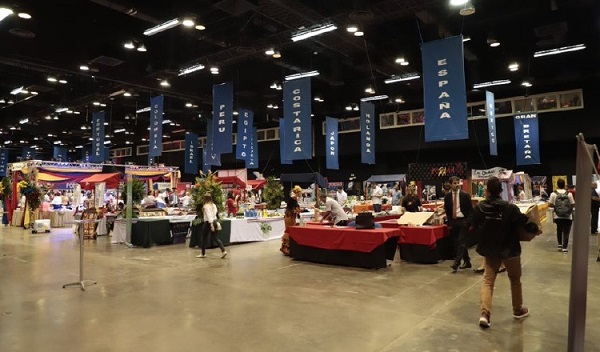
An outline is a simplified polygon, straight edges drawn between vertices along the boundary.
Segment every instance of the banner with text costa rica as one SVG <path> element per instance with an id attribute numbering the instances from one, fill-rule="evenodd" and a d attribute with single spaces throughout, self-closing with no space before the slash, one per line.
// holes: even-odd
<path id="1" fill-rule="evenodd" d="M 213 86 L 213 151 L 219 154 L 232 153 L 232 132 L 233 110 L 233 82 L 228 82 Z"/>
<path id="2" fill-rule="evenodd" d="M 236 159 L 241 160 L 247 160 L 250 150 L 251 145 L 250 144 L 251 134 L 253 123 L 253 119 L 254 115 L 253 111 L 245 109 L 239 109 L 237 128 L 236 156 Z"/>
<path id="3" fill-rule="evenodd" d="M 360 107 L 361 147 L 361 162 L 367 164 L 375 164 L 375 111 L 374 104 L 370 102 L 360 102 Z"/>
<path id="4" fill-rule="evenodd" d="M 326 152 L 326 168 L 328 169 L 339 170 L 339 161 L 338 138 L 338 119 L 330 117 L 326 117 L 326 139 L 325 143 L 326 147 L 325 154 Z"/>
<path id="5" fill-rule="evenodd" d="M 285 118 L 280 118 L 279 120 L 280 142 L 279 144 L 280 148 L 279 147 L 280 153 L 280 163 L 286 165 L 294 164 L 293 163 L 293 161 L 285 159 L 285 155 L 284 148 L 286 142 L 285 135 L 285 127 L 286 121 L 285 123 Z"/>
<path id="6" fill-rule="evenodd" d="M 312 159 L 312 130 L 311 113 L 312 109 L 311 105 L 312 99 L 310 77 L 306 77 L 289 81 L 285 81 L 283 85 L 283 101 L 285 124 L 286 132 L 285 130 L 284 159 L 291 161 L 296 160 Z"/>
<path id="7" fill-rule="evenodd" d="M 185 161 L 184 172 L 187 174 L 196 174 L 198 171 L 199 149 L 198 151 L 199 144 L 198 139 L 198 135 L 193 133 L 189 133 L 185 135 Z"/>
<path id="8" fill-rule="evenodd" d="M 424 96 L 425 130 L 425 141 L 427 142 L 468 139 L 468 129 L 463 47 L 462 36 L 455 36 L 422 44 L 422 57 Z"/>
<path id="9" fill-rule="evenodd" d="M 22 157 L 24 160 L 35 159 L 35 156 L 36 152 L 35 148 L 29 147 L 23 147 L 22 150 Z"/>
<path id="10" fill-rule="evenodd" d="M 104 146 L 104 139 L 105 135 L 104 131 L 105 113 L 103 112 L 96 112 L 92 114 L 92 149 L 91 162 L 96 163 L 100 163 L 104 162 L 105 153 Z"/>
<path id="11" fill-rule="evenodd" d="M 220 154 L 216 153 L 214 150 L 215 139 L 214 138 L 214 121 L 210 117 L 207 121 L 207 136 L 206 143 L 204 147 L 206 150 L 206 158 L 202 161 L 208 165 L 221 166 Z"/>
<path id="12" fill-rule="evenodd" d="M 516 148 L 517 165 L 531 165 L 540 164 L 539 137 L 539 130 L 537 113 L 527 113 L 514 116 L 514 124 Z"/>
<path id="13" fill-rule="evenodd" d="M 495 116 L 495 110 L 494 95 L 492 92 L 486 91 L 486 117 L 488 121 L 489 140 L 490 150 L 490 155 L 498 156 L 497 147 L 497 134 Z"/>
<path id="14" fill-rule="evenodd" d="M 53 149 L 53 159 L 56 161 L 68 161 L 68 148 L 63 147 L 59 147 L 55 146 Z"/>
<path id="15" fill-rule="evenodd" d="M 150 107 L 151 107 L 150 114 L 150 123 L 149 146 L 149 156 L 160 156 L 162 153 L 162 126 L 163 122 L 164 100 L 163 95 L 151 98 Z"/>
<path id="16" fill-rule="evenodd" d="M 4 177 L 7 176 L 7 168 L 8 160 L 9 154 L 8 156 L 9 151 L 6 149 L 0 149 L 0 176 Z"/>
<path id="17" fill-rule="evenodd" d="M 258 148 L 257 129 L 253 126 L 251 137 L 251 148 L 249 156 L 247 160 L 246 159 L 245 167 L 248 169 L 257 169 L 258 167 Z"/>

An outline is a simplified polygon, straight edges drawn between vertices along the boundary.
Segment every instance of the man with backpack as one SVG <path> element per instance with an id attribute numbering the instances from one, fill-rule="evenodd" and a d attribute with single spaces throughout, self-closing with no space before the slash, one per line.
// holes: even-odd
<path id="1" fill-rule="evenodd" d="M 553 218 L 557 228 L 557 234 L 558 250 L 563 252 L 564 254 L 568 253 L 569 234 L 571 229 L 572 221 L 572 214 L 575 202 L 571 193 L 567 192 L 565 188 L 565 179 L 557 179 L 557 190 L 550 195 L 549 203 L 549 207 L 553 208 L 554 212 Z"/>

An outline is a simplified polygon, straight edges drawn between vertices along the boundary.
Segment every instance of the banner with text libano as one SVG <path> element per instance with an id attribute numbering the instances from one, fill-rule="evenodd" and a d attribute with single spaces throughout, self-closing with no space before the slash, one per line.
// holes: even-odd
<path id="1" fill-rule="evenodd" d="M 210 117 L 207 121 L 207 134 L 206 143 L 204 147 L 206 151 L 206 158 L 203 159 L 203 162 L 208 165 L 221 166 L 220 154 L 214 151 L 214 147 L 215 141 L 213 131 L 214 133 L 214 121 Z"/>
<path id="2" fill-rule="evenodd" d="M 467 162 L 450 162 L 448 163 L 413 163 L 408 165 L 408 179 L 412 181 L 427 180 L 432 180 L 436 179 L 447 180 L 450 176 L 455 176 L 461 179 L 465 179 L 469 176 L 467 172 Z"/>
<path id="3" fill-rule="evenodd" d="M 495 110 L 494 95 L 492 92 L 486 91 L 486 116 L 488 123 L 490 155 L 498 156 L 497 147 L 497 134 L 495 116 Z"/>
<path id="4" fill-rule="evenodd" d="M 198 171 L 199 149 L 199 144 L 198 135 L 193 133 L 189 133 L 185 135 L 185 161 L 184 172 L 187 174 L 196 174 Z"/>
<path id="5" fill-rule="evenodd" d="M 9 154 L 8 156 L 9 151 L 6 149 L 0 149 L 0 176 L 4 177 L 7 176 L 7 168 L 8 160 Z"/>
<path id="6" fill-rule="evenodd" d="M 53 149 L 53 160 L 56 161 L 68 161 L 68 148 L 55 146 Z"/>
<path id="7" fill-rule="evenodd" d="M 286 121 L 285 127 L 286 129 L 285 133 L 284 158 L 289 161 L 296 160 L 312 159 L 312 130 L 311 113 L 312 109 L 311 104 L 311 81 L 309 77 L 289 81 L 285 81 L 283 86 L 284 114 Z"/>
<path id="8" fill-rule="evenodd" d="M 236 155 L 236 159 L 245 161 L 248 158 L 251 146 L 250 144 L 253 121 L 254 115 L 253 111 L 245 109 L 240 109 L 238 114 L 237 131 Z"/>
<path id="9" fill-rule="evenodd" d="M 325 144 L 326 148 L 325 152 L 326 154 L 326 169 L 339 170 L 339 161 L 338 138 L 338 119 L 330 117 L 326 117 L 326 139 Z"/>
<path id="10" fill-rule="evenodd" d="M 257 169 L 258 167 L 258 142 L 257 131 L 256 127 L 253 127 L 251 142 L 251 148 L 250 152 L 249 157 L 246 161 L 245 166 L 248 169 Z"/>
<path id="11" fill-rule="evenodd" d="M 422 54 L 425 122 L 425 141 L 427 142 L 468 139 L 467 109 L 462 36 L 456 36 L 422 44 Z"/>
<path id="12" fill-rule="evenodd" d="M 22 159 L 25 160 L 30 160 L 35 158 L 36 150 L 35 148 L 29 147 L 23 147 L 22 150 Z"/>
<path id="13" fill-rule="evenodd" d="M 213 86 L 213 152 L 220 154 L 231 153 L 233 144 L 232 139 L 233 104 L 233 82 L 228 82 Z"/>
<path id="14" fill-rule="evenodd" d="M 96 112 L 92 114 L 92 149 L 91 162 L 96 163 L 100 163 L 104 162 L 105 158 L 104 139 L 105 135 L 104 130 L 105 112 Z"/>
<path id="15" fill-rule="evenodd" d="M 279 147 L 280 155 L 280 162 L 281 164 L 288 165 L 293 164 L 293 161 L 285 159 L 284 147 L 286 142 L 284 141 L 286 141 L 285 134 L 286 136 L 285 130 L 286 132 L 285 125 L 286 123 L 285 118 L 280 118 L 279 120 L 280 140 L 280 144 L 279 142 L 280 148 Z"/>
<path id="16" fill-rule="evenodd" d="M 163 95 L 151 98 L 150 106 L 151 108 L 150 113 L 150 117 L 149 150 L 149 156 L 160 156 L 162 153 L 162 131 L 164 98 Z"/>
<path id="17" fill-rule="evenodd" d="M 537 113 L 527 113 L 514 116 L 514 124 L 516 148 L 517 165 L 531 165 L 540 164 L 539 137 L 539 130 Z"/>
<path id="18" fill-rule="evenodd" d="M 375 164 L 375 111 L 374 104 L 369 102 L 360 102 L 360 107 L 361 147 L 361 162 L 367 164 Z"/>

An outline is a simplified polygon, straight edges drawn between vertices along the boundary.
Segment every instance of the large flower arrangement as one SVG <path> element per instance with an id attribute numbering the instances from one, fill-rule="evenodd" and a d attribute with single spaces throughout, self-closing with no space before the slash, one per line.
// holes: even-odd
<path id="1" fill-rule="evenodd" d="M 32 181 L 23 180 L 18 183 L 18 190 L 21 195 L 26 197 L 26 201 L 29 206 L 30 211 L 34 211 L 39 208 L 42 202 L 42 193 L 40 188 Z"/>
<path id="2" fill-rule="evenodd" d="M 264 200 L 266 201 L 268 209 L 273 210 L 279 208 L 281 203 L 284 199 L 284 193 L 282 184 L 277 180 L 273 177 L 268 177 L 264 188 L 262 194 Z"/>
<path id="3" fill-rule="evenodd" d="M 192 202 L 197 214 L 197 218 L 193 223 L 199 223 L 203 221 L 203 214 L 202 209 L 204 197 L 205 194 L 210 193 L 213 201 L 217 207 L 219 213 L 223 213 L 225 211 L 224 202 L 224 196 L 221 184 L 217 179 L 216 174 L 209 172 L 206 176 L 202 171 L 199 177 L 196 177 L 196 181 L 192 190 Z"/>
<path id="4" fill-rule="evenodd" d="M 3 202 L 4 201 L 11 196 L 12 192 L 12 186 L 11 181 L 8 177 L 4 177 L 0 182 L 0 198 Z"/>

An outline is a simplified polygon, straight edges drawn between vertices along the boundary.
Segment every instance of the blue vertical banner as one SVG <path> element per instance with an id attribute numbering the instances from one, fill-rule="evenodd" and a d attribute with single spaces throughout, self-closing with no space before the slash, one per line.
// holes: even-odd
<path id="1" fill-rule="evenodd" d="M 91 162 L 96 163 L 101 163 L 105 161 L 104 139 L 105 135 L 104 131 L 105 113 L 103 112 L 96 112 L 92 114 L 92 149 Z"/>
<path id="2" fill-rule="evenodd" d="M 237 130 L 236 153 L 236 159 L 241 160 L 247 160 L 250 150 L 251 145 L 250 144 L 253 122 L 254 113 L 252 111 L 245 109 L 240 109 L 238 115 Z"/>
<path id="3" fill-rule="evenodd" d="M 374 104 L 370 102 L 361 102 L 360 107 L 361 147 L 361 162 L 367 164 L 375 164 L 375 111 Z"/>
<path id="4" fill-rule="evenodd" d="M 198 135 L 193 133 L 189 133 L 185 135 L 185 161 L 184 172 L 187 174 L 197 174 L 198 170 L 199 149 L 198 151 L 199 144 L 198 139 Z"/>
<path id="5" fill-rule="evenodd" d="M 84 147 L 82 150 L 82 161 L 85 163 L 90 163 L 91 161 L 92 148 L 91 146 L 89 147 Z"/>
<path id="6" fill-rule="evenodd" d="M 245 165 L 247 169 L 257 169 L 258 167 L 258 151 L 257 134 L 257 130 L 253 126 L 253 130 L 251 136 L 251 147 L 249 157 L 246 161 Z"/>
<path id="7" fill-rule="evenodd" d="M 160 156 L 162 153 L 162 126 L 163 122 L 164 100 L 163 95 L 151 98 L 150 107 L 151 107 L 150 114 L 150 122 L 149 145 L 149 156 Z"/>
<path id="8" fill-rule="evenodd" d="M 4 177 L 7 176 L 7 172 L 8 154 L 8 150 L 6 149 L 0 149 L 0 176 Z"/>
<path id="9" fill-rule="evenodd" d="M 232 152 L 232 132 L 233 110 L 233 83 L 230 82 L 225 83 L 213 86 L 213 142 L 213 151 L 219 154 L 230 153 Z"/>
<path id="10" fill-rule="evenodd" d="M 488 123 L 489 137 L 490 155 L 498 156 L 497 147 L 497 134 L 495 118 L 495 110 L 494 95 L 492 92 L 486 91 L 486 116 Z"/>
<path id="11" fill-rule="evenodd" d="M 68 148 L 62 147 L 54 146 L 53 151 L 53 159 L 56 161 L 68 161 Z"/>
<path id="12" fill-rule="evenodd" d="M 147 164 L 148 166 L 152 166 L 154 163 L 154 157 L 149 155 L 148 154 L 148 159 Z"/>
<path id="13" fill-rule="evenodd" d="M 424 98 L 425 128 L 425 141 L 427 142 L 468 139 L 468 129 L 463 47 L 462 36 L 455 36 L 422 44 L 422 55 Z"/>
<path id="14" fill-rule="evenodd" d="M 326 156 L 326 169 L 339 170 L 339 160 L 338 137 L 338 119 L 330 117 L 326 117 L 326 137 L 325 144 L 326 148 L 325 152 Z"/>
<path id="15" fill-rule="evenodd" d="M 312 129 L 311 114 L 312 108 L 311 104 L 312 100 L 310 77 L 293 80 L 284 82 L 283 89 L 283 101 L 285 124 L 286 131 L 285 132 L 284 157 L 282 158 L 290 161 L 297 160 L 312 159 Z"/>
<path id="16" fill-rule="evenodd" d="M 211 119 L 207 119 L 207 135 L 206 144 L 203 149 L 206 149 L 206 158 L 202 161 L 208 165 L 221 166 L 220 158 L 220 154 L 216 153 L 214 150 L 215 141 L 213 132 L 214 132 L 213 125 L 214 127 L 214 121 Z"/>
<path id="17" fill-rule="evenodd" d="M 22 158 L 25 160 L 34 159 L 35 157 L 35 148 L 29 147 L 23 147 L 22 150 Z"/>
<path id="18" fill-rule="evenodd" d="M 516 148 L 517 165 L 531 165 L 540 164 L 539 137 L 539 129 L 537 113 L 527 113 L 527 114 L 514 115 L 514 124 Z"/>
<path id="19" fill-rule="evenodd" d="M 211 166 L 212 165 L 208 164 L 208 149 L 205 144 L 202 150 L 202 155 L 203 159 L 202 166 L 202 171 L 205 173 L 203 174 L 208 174 L 211 170 Z"/>
<path id="20" fill-rule="evenodd" d="M 285 125 L 285 118 L 280 118 L 279 121 L 280 144 L 280 163 L 286 165 L 294 164 L 293 163 L 293 161 L 285 159 L 284 156 L 285 156 L 284 147 L 286 142 L 285 135 L 285 130 L 286 132 Z"/>
<path id="21" fill-rule="evenodd" d="M 104 149 L 104 153 L 105 153 L 104 158 L 105 162 L 107 160 L 110 160 L 111 156 L 110 149 L 110 147 L 106 146 Z"/>

